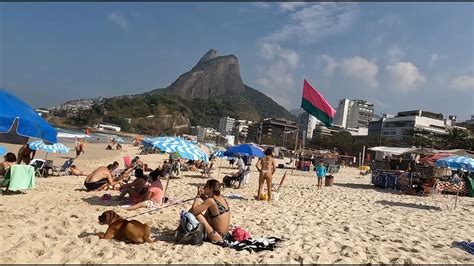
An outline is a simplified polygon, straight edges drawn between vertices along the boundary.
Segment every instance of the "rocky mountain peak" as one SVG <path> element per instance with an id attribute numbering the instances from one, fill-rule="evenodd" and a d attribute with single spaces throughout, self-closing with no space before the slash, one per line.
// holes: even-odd
<path id="1" fill-rule="evenodd" d="M 196 66 L 200 66 L 199 65 L 209 61 L 216 58 L 220 56 L 219 52 L 215 49 L 210 49 L 199 61 Z"/>
<path id="2" fill-rule="evenodd" d="M 189 99 L 194 98 L 208 99 L 211 97 L 220 96 L 230 92 L 241 92 L 245 91 L 245 86 L 240 75 L 240 69 L 237 57 L 230 55 L 220 56 L 216 49 L 210 49 L 200 60 L 196 66 L 191 70 L 181 75 L 177 80 L 164 90 L 165 93 Z"/>

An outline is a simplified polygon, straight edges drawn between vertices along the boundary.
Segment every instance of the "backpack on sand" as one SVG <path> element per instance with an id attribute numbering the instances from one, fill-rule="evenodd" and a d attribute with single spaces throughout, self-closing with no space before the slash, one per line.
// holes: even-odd
<path id="1" fill-rule="evenodd" d="M 175 232 L 175 242 L 179 244 L 192 245 L 202 245 L 205 237 L 205 230 L 204 225 L 200 223 L 192 213 L 182 211 L 181 214 L 180 224 L 179 225 Z"/>

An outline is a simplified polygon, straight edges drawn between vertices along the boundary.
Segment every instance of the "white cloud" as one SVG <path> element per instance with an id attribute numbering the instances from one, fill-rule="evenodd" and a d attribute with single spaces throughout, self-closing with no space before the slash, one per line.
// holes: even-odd
<path id="1" fill-rule="evenodd" d="M 299 8 L 307 5 L 309 3 L 303 2 L 282 2 L 284 3 L 280 3 L 280 7 L 282 11 L 293 11 Z"/>
<path id="2" fill-rule="evenodd" d="M 325 55 L 321 55 L 321 59 L 323 60 L 325 64 L 324 71 L 324 75 L 331 78 L 338 64 L 337 63 L 331 56 Z"/>
<path id="3" fill-rule="evenodd" d="M 339 64 L 339 66 L 345 76 L 352 79 L 361 81 L 370 88 L 374 88 L 378 87 L 377 75 L 378 71 L 378 67 L 376 63 L 360 57 L 353 57 L 351 58 L 343 59 Z"/>
<path id="4" fill-rule="evenodd" d="M 321 55 L 321 59 L 325 62 L 324 75 L 328 77 L 332 77 L 335 71 L 339 70 L 344 77 L 352 79 L 360 82 L 369 88 L 374 88 L 378 87 L 378 79 L 377 81 L 378 68 L 377 64 L 374 62 L 358 56 L 349 58 L 344 58 L 338 62 L 330 56 L 326 55 Z"/>
<path id="5" fill-rule="evenodd" d="M 402 58 L 403 60 L 404 55 L 404 51 L 399 47 L 396 45 L 392 45 L 387 52 L 389 58 L 389 62 L 392 63 L 393 63 L 401 61 Z"/>
<path id="6" fill-rule="evenodd" d="M 274 99 L 287 108 L 294 106 L 294 104 L 291 100 L 295 94 L 294 93 L 296 89 L 296 82 L 293 73 L 299 64 L 299 55 L 294 50 L 281 48 L 278 44 L 270 43 L 260 43 L 260 56 L 265 60 L 264 67 L 261 67 L 260 76 L 256 81 L 263 91 L 271 94 Z"/>
<path id="7" fill-rule="evenodd" d="M 289 11 L 290 22 L 275 32 L 263 38 L 264 42 L 281 42 L 291 40 L 296 40 L 306 44 L 315 43 L 326 37 L 343 32 L 349 29 L 353 24 L 358 12 L 357 4 L 351 3 L 283 3 L 279 6 L 285 11 Z"/>
<path id="8" fill-rule="evenodd" d="M 269 8 L 273 6 L 269 3 L 265 2 L 255 2 L 253 3 L 252 4 L 252 5 L 258 8 Z"/>
<path id="9" fill-rule="evenodd" d="M 127 30 L 129 26 L 129 22 L 124 16 L 120 14 L 115 12 L 112 12 L 107 14 L 107 19 L 111 22 L 119 26 L 122 30 L 126 31 Z"/>
<path id="10" fill-rule="evenodd" d="M 474 90 L 474 75 L 461 75 L 456 77 L 450 82 L 450 86 L 455 89 L 463 91 Z"/>
<path id="11" fill-rule="evenodd" d="M 417 86 L 425 82 L 426 82 L 426 78 L 420 72 L 416 66 L 412 63 L 407 61 L 408 62 L 399 62 L 388 65 L 385 68 L 389 76 L 390 81 L 392 86 L 398 90 L 403 91 L 407 91 L 416 90 Z"/>

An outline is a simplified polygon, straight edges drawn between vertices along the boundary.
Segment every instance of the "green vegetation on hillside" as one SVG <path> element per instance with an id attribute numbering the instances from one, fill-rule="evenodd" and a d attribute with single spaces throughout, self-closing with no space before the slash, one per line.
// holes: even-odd
<path id="1" fill-rule="evenodd" d="M 263 94 L 247 86 L 245 93 L 235 93 L 209 99 L 183 99 L 179 97 L 157 93 L 150 93 L 141 95 L 120 97 L 107 99 L 101 104 L 94 105 L 92 109 L 80 111 L 77 115 L 68 119 L 68 123 L 75 126 L 90 126 L 101 121 L 115 124 L 123 127 L 124 131 L 147 134 L 166 133 L 172 133 L 174 126 L 188 123 L 195 125 L 217 128 L 220 118 L 227 116 L 254 121 L 269 117 L 295 119 L 288 111 Z M 125 118 L 132 118 L 131 124 L 125 122 Z"/>

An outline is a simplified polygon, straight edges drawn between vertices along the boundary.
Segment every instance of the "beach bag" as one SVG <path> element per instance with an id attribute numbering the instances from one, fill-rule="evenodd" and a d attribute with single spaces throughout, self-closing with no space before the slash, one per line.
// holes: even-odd
<path id="1" fill-rule="evenodd" d="M 199 222 L 193 214 L 189 212 L 181 211 L 180 222 L 178 227 L 175 232 L 175 243 L 189 245 L 202 245 L 205 237 L 205 230 L 204 225 Z"/>

